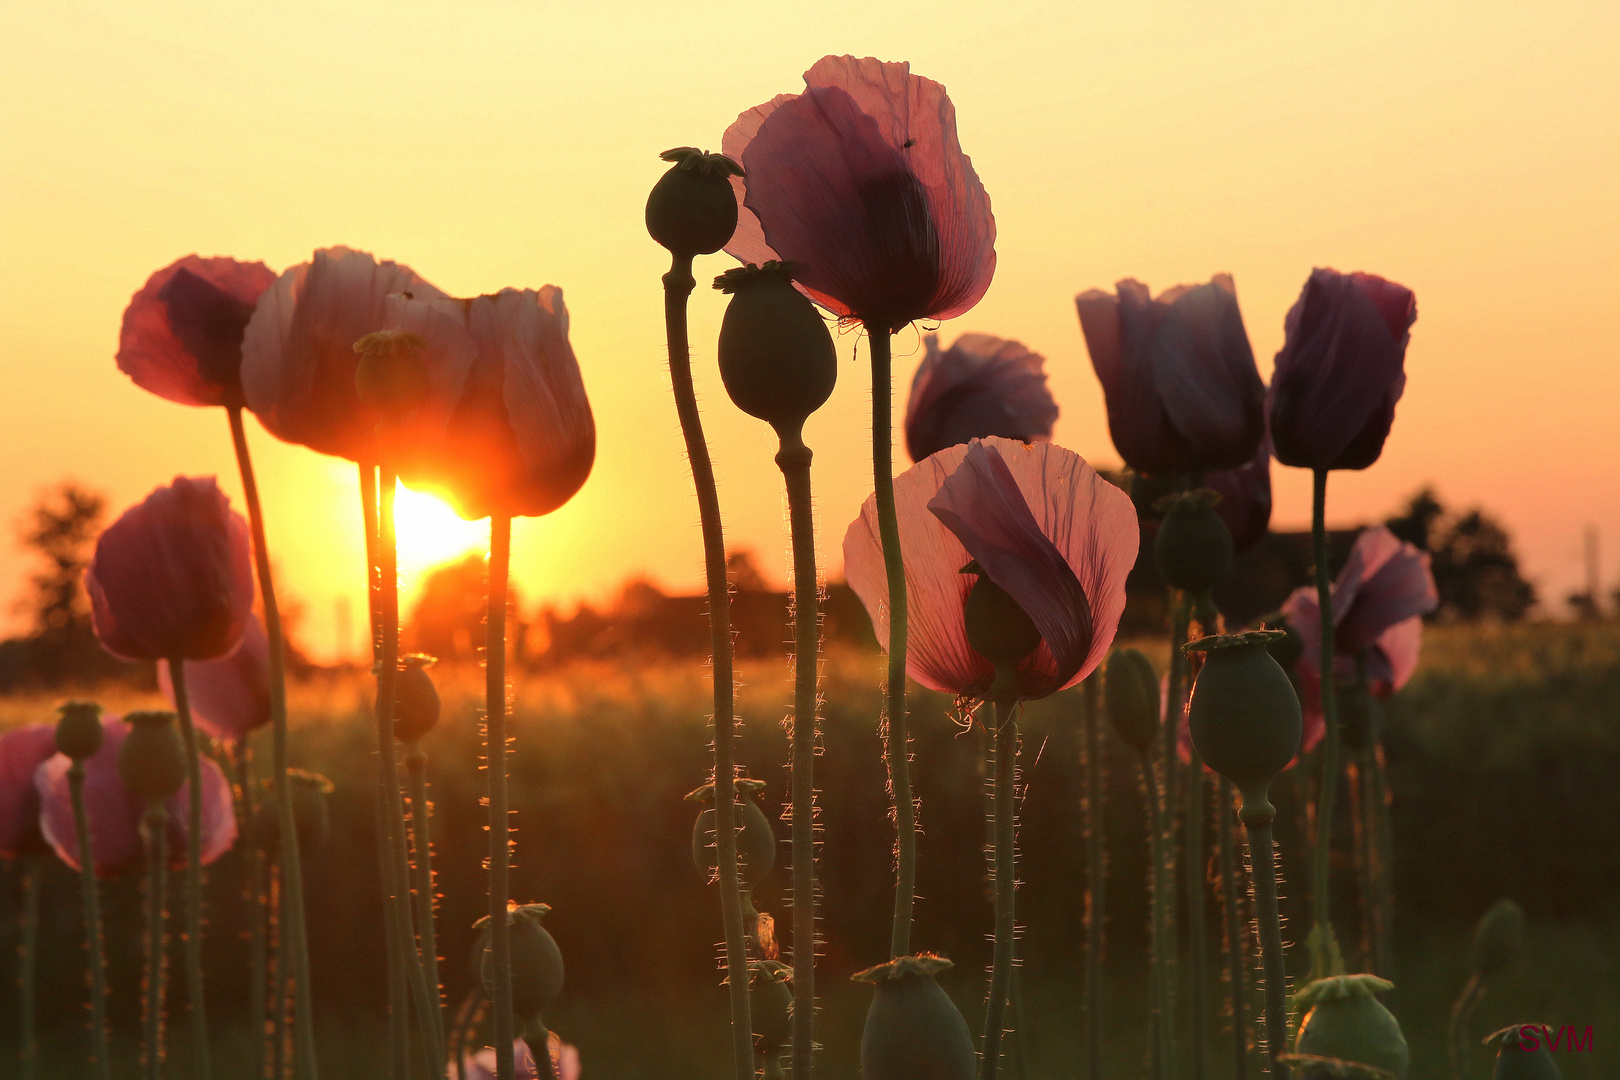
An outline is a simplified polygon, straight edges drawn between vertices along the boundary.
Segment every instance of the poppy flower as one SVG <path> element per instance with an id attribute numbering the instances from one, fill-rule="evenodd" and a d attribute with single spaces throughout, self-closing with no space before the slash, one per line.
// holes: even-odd
<path id="1" fill-rule="evenodd" d="M 1231 276 L 1222 273 L 1198 286 L 1179 285 L 1152 299 L 1148 287 L 1130 278 L 1117 283 L 1115 296 L 1093 289 L 1076 296 L 1076 305 L 1092 363 L 1104 390 L 1111 435 L 1120 455 L 1135 471 L 1153 474 L 1195 474 L 1242 467 L 1251 460 L 1263 435 L 1265 393 L 1242 320 Z"/>
<path id="2" fill-rule="evenodd" d="M 1267 404 L 1275 455 L 1282 464 L 1316 470 L 1367 468 L 1379 458 L 1405 385 L 1404 358 L 1416 312 L 1415 295 L 1405 287 L 1373 275 L 1316 268 L 1287 316 L 1285 344 L 1277 356 Z"/>
<path id="3" fill-rule="evenodd" d="M 1438 592 L 1430 567 L 1430 556 L 1382 526 L 1364 530 L 1357 538 L 1346 563 L 1330 590 L 1334 615 L 1335 679 L 1355 679 L 1357 656 L 1364 654 L 1369 687 L 1376 696 L 1387 696 L 1405 685 L 1417 668 L 1421 647 L 1423 616 L 1438 607 Z M 1310 749 L 1322 735 L 1320 653 L 1320 610 L 1314 586 L 1297 589 L 1283 604 L 1283 616 L 1303 640 L 1304 648 L 1298 664 L 1306 728 L 1306 749 Z"/>
<path id="4" fill-rule="evenodd" d="M 741 114 L 723 137 L 723 153 L 741 164 L 746 175 L 730 178 L 739 200 L 739 222 L 726 250 L 744 262 L 792 261 L 797 282 L 814 301 L 841 317 L 859 319 L 870 328 L 891 331 L 915 319 L 947 319 L 972 309 L 988 288 L 995 270 L 995 224 L 988 197 L 958 139 L 953 105 L 940 84 L 910 73 L 909 64 L 827 55 L 806 72 L 804 93 L 779 96 Z"/>
<path id="5" fill-rule="evenodd" d="M 926 354 L 912 381 L 904 422 L 908 453 L 917 462 L 942 449 L 978 438 L 998 436 L 1026 442 L 1049 439 L 1059 410 L 1047 386 L 1043 357 L 1017 342 L 982 334 L 963 334 L 948 350 L 940 351 L 937 333 L 924 337 Z"/>
<path id="6" fill-rule="evenodd" d="M 270 683 L 268 640 L 257 617 L 248 618 L 240 645 L 230 654 L 213 660 L 195 661 L 186 664 L 184 671 L 191 715 L 198 728 L 214 739 L 239 743 L 253 730 L 270 721 L 269 687 Z M 157 666 L 158 683 L 164 695 L 174 704 L 174 695 L 168 659 L 160 659 Z"/>
<path id="7" fill-rule="evenodd" d="M 213 478 L 177 477 L 171 485 L 154 490 L 144 501 L 130 508 L 101 534 L 84 579 L 92 608 L 93 629 L 104 648 L 114 655 L 128 660 L 173 658 L 200 661 L 224 656 L 237 647 L 252 616 L 253 586 L 247 523 L 231 507 Z"/>
<path id="8" fill-rule="evenodd" d="M 1129 497 L 1100 477 L 1079 455 L 1050 443 L 1027 444 L 995 437 L 941 450 L 895 478 L 896 507 L 906 564 L 910 635 L 906 671 L 923 686 L 961 696 L 982 696 L 993 680 L 994 670 L 969 644 L 962 610 L 974 578 L 960 571 L 972 560 L 1019 604 L 1041 633 L 1042 643 L 1019 667 L 1019 697 L 1036 699 L 1078 682 L 1105 657 L 1125 604 L 1124 582 L 1137 556 L 1138 526 Z M 888 595 L 874 498 L 869 497 L 844 539 L 845 575 L 871 615 L 879 642 L 888 640 Z"/>
<path id="9" fill-rule="evenodd" d="M 117 356 L 118 367 L 142 388 L 177 403 L 198 406 L 238 406 L 243 403 L 241 377 L 243 335 L 261 294 L 276 281 L 276 274 L 260 262 L 246 262 L 224 257 L 202 258 L 193 253 L 154 273 L 132 298 L 124 313 Z"/>
<path id="10" fill-rule="evenodd" d="M 97 752 L 85 760 L 84 796 L 91 837 L 91 852 L 96 874 L 110 876 L 141 865 L 145 854 L 139 830 L 145 804 L 128 790 L 119 776 L 118 755 L 130 727 L 115 716 L 102 716 L 103 740 Z M 72 760 L 58 753 L 39 766 L 34 779 L 41 807 L 40 824 L 44 837 L 60 858 L 72 868 L 79 869 L 78 852 L 68 773 Z M 203 793 L 201 862 L 208 866 L 232 847 L 238 835 L 231 784 L 218 764 L 208 756 L 200 758 Z M 169 849 L 174 869 L 185 866 L 189 793 L 189 786 L 184 785 L 167 800 Z"/>
<path id="11" fill-rule="evenodd" d="M 344 247 L 317 250 L 310 261 L 285 270 L 261 298 L 243 337 L 241 379 L 247 403 L 267 430 L 280 439 L 355 461 L 374 458 L 376 415 L 361 404 L 354 384 L 359 358 L 353 347 L 361 337 L 386 329 L 386 300 L 390 294 L 405 293 L 415 297 L 443 297 L 443 293 L 405 266 Z M 435 391 L 446 387 L 434 381 Z"/>
<path id="12" fill-rule="evenodd" d="M 1273 505 L 1270 471 L 1271 451 L 1269 440 L 1262 440 L 1251 462 L 1238 468 L 1212 471 L 1204 476 L 1204 485 L 1222 496 L 1214 508 L 1232 535 L 1234 552 L 1241 552 L 1253 546 L 1268 532 Z"/>
<path id="13" fill-rule="evenodd" d="M 418 423 L 402 452 L 401 474 L 407 483 L 443 490 L 463 518 L 474 520 L 492 515 L 541 516 L 559 508 L 580 489 L 592 469 L 596 445 L 594 420 L 575 356 L 568 339 L 569 317 L 560 289 L 548 285 L 537 291 L 512 289 L 464 300 L 391 297 L 387 308 L 389 328 L 414 333 L 422 339 L 424 357 L 443 380 L 444 396 Z"/>
<path id="14" fill-rule="evenodd" d="M 41 764 L 56 754 L 55 725 L 40 724 L 22 727 L 0 734 L 0 858 L 13 858 L 26 851 L 43 849 L 39 827 L 40 807 L 33 776 Z"/>

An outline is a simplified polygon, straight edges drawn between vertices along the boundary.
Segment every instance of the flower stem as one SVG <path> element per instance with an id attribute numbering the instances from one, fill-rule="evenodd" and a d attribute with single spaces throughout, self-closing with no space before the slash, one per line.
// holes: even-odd
<path id="1" fill-rule="evenodd" d="M 203 792 L 198 741 L 190 710 L 183 659 L 174 656 L 168 662 L 185 753 L 188 790 L 187 856 L 185 878 L 186 959 L 190 1029 L 193 1053 L 193 1069 L 199 1080 L 208 1080 L 211 1071 L 202 959 L 202 868 L 201 864 Z"/>
<path id="2" fill-rule="evenodd" d="M 1244 962 L 1244 931 L 1240 909 L 1239 871 L 1233 848 L 1234 814 L 1234 790 L 1230 781 L 1222 778 L 1219 784 L 1217 821 L 1219 870 L 1222 888 L 1222 899 L 1228 967 L 1228 983 L 1233 1041 L 1233 1080 L 1246 1080 L 1248 1063 L 1246 1004 L 1246 966 Z"/>
<path id="3" fill-rule="evenodd" d="M 994 843 L 995 882 L 994 939 L 990 991 L 986 1009 L 980 1080 L 995 1080 L 998 1071 L 1014 962 L 1016 867 L 1016 825 L 1015 792 L 1018 733 L 1014 702 L 998 700 L 995 704 Z"/>
<path id="4" fill-rule="evenodd" d="M 792 1080 L 811 1080 L 814 1048 L 816 895 L 815 872 L 815 792 L 813 771 L 816 751 L 819 665 L 819 601 L 811 479 L 812 454 L 797 431 L 783 435 L 776 460 L 784 475 L 788 503 L 793 557 L 795 645 L 794 657 L 795 691 L 791 757 L 793 932 L 793 991 Z"/>
<path id="5" fill-rule="evenodd" d="M 435 888 L 432 854 L 431 805 L 429 801 L 425 771 L 427 759 L 419 742 L 408 744 L 404 760 L 410 787 L 412 836 L 414 855 L 418 948 L 433 1005 L 432 1020 L 441 1045 L 444 1039 L 444 1014 L 438 963 L 435 921 Z"/>
<path id="6" fill-rule="evenodd" d="M 272 775 L 277 809 L 282 883 L 280 894 L 282 956 L 290 962 L 294 994 L 294 1072 L 302 1080 L 316 1080 L 318 1074 L 313 1023 L 313 1005 L 307 944 L 303 881 L 288 773 L 285 674 L 285 644 L 266 540 L 264 518 L 244 428 L 241 406 L 227 408 L 248 513 L 256 572 L 260 588 L 268 650 L 269 674 L 269 707 L 272 731 Z"/>
<path id="7" fill-rule="evenodd" d="M 1288 1051 L 1287 980 L 1281 933 L 1272 824 L 1275 810 L 1268 802 L 1259 807 L 1245 805 L 1242 816 L 1247 839 L 1264 982 L 1266 1045 L 1271 1080 L 1290 1080 L 1290 1067 L 1279 1057 Z"/>
<path id="8" fill-rule="evenodd" d="M 162 800 L 151 800 L 142 818 L 141 831 L 148 858 L 147 903 L 147 937 L 145 963 L 145 986 L 146 990 L 144 1068 L 146 1080 L 161 1080 L 165 1055 L 163 1047 L 166 968 L 166 897 L 168 812 Z"/>
<path id="9" fill-rule="evenodd" d="M 1170 1010 L 1169 997 L 1170 993 L 1166 946 L 1167 926 L 1163 900 L 1165 815 L 1153 760 L 1145 749 L 1139 762 L 1143 793 L 1149 804 L 1151 821 L 1149 833 L 1150 881 L 1150 981 L 1153 1000 L 1151 1073 L 1158 1080 L 1172 1076 L 1173 1032 L 1167 1020 Z"/>
<path id="10" fill-rule="evenodd" d="M 488 570 L 488 601 L 485 650 L 486 668 L 486 758 L 489 848 L 489 882 L 488 905 L 491 931 L 493 1034 L 499 1080 L 512 1080 L 515 1073 L 512 974 L 509 939 L 508 905 L 510 900 L 507 771 L 508 743 L 506 724 L 505 626 L 510 552 L 510 516 L 496 514 L 491 516 Z"/>
<path id="11" fill-rule="evenodd" d="M 754 1074 L 752 1025 L 749 1010 L 749 982 L 736 849 L 736 814 L 733 656 L 730 626 L 730 599 L 726 576 L 724 541 L 716 483 L 693 388 L 687 325 L 687 301 L 695 282 L 692 276 L 692 254 L 672 253 L 672 269 L 663 277 L 668 358 L 675 401 L 698 501 L 703 542 L 711 640 L 714 722 L 715 827 L 721 911 L 725 937 L 727 977 L 731 1022 L 734 1080 L 751 1080 Z"/>
<path id="12" fill-rule="evenodd" d="M 91 995 L 91 1052 L 96 1075 L 104 1080 L 110 1080 L 111 1068 L 107 1045 L 105 964 L 100 914 L 99 888 L 95 876 L 88 816 L 83 791 L 85 775 L 83 762 L 75 760 L 67 772 L 75 824 L 76 847 L 80 868 Z M 32 1007 L 25 996 L 25 1007 Z"/>
<path id="13" fill-rule="evenodd" d="M 1086 1055 L 1088 1080 L 1101 1080 L 1104 1036 L 1104 929 L 1106 914 L 1106 873 L 1107 869 L 1102 730 L 1103 714 L 1100 698 L 1101 676 L 1095 673 L 1083 683 L 1084 702 L 1082 742 L 1084 756 L 1082 798 L 1085 827 L 1087 869 L 1087 888 L 1084 914 L 1086 945 L 1084 976 L 1086 1003 Z"/>
<path id="14" fill-rule="evenodd" d="M 1207 1060 L 1206 1029 L 1208 1012 L 1207 983 L 1208 976 L 1205 895 L 1207 884 L 1207 856 L 1204 833 L 1205 806 L 1208 796 L 1203 764 L 1197 749 L 1193 748 L 1188 766 L 1185 818 L 1185 878 L 1191 994 L 1190 998 L 1192 1038 L 1192 1077 L 1201 1080 L 1208 1074 Z"/>
<path id="15" fill-rule="evenodd" d="M 1166 704 L 1161 724 L 1159 754 L 1158 796 L 1162 807 L 1159 819 L 1160 843 L 1155 902 L 1160 918 L 1159 938 L 1154 950 L 1161 970 L 1159 1009 L 1164 1033 L 1160 1045 L 1167 1077 L 1177 1078 L 1177 1000 L 1179 964 L 1176 919 L 1177 908 L 1176 885 L 1177 858 L 1176 827 L 1180 765 L 1177 751 L 1187 683 L 1187 658 L 1181 647 L 1188 638 L 1193 598 L 1184 591 L 1172 591 L 1170 599 L 1171 615 L 1170 648 Z"/>
<path id="16" fill-rule="evenodd" d="M 1333 938 L 1330 908 L 1330 860 L 1339 765 L 1340 732 L 1337 717 L 1335 675 L 1335 628 L 1325 522 L 1325 505 L 1328 470 L 1316 469 L 1313 475 L 1312 532 L 1315 582 L 1320 615 L 1320 651 L 1318 661 L 1321 706 L 1324 726 L 1321 754 L 1321 776 L 1317 806 L 1312 867 L 1312 979 L 1342 973 L 1332 970 Z"/>
<path id="17" fill-rule="evenodd" d="M 264 856 L 256 834 L 250 752 L 247 734 L 231 746 L 237 781 L 239 834 L 246 849 L 248 872 L 245 884 L 245 908 L 249 922 L 250 975 L 248 1017 L 250 1051 L 253 1062 L 253 1076 L 261 1080 L 265 1077 L 267 1041 L 266 1031 L 268 966 L 265 935 Z"/>
<path id="18" fill-rule="evenodd" d="M 38 1055 L 36 1007 L 37 991 L 38 924 L 44 863 L 36 854 L 23 857 L 23 906 L 19 955 L 19 988 L 20 1054 L 21 1074 L 24 1080 L 38 1080 Z"/>
<path id="19" fill-rule="evenodd" d="M 892 385 L 891 340 L 887 326 L 867 324 L 872 374 L 872 450 L 875 502 L 886 573 L 889 610 L 889 631 L 885 715 L 885 750 L 897 837 L 896 850 L 896 887 L 891 934 L 891 959 L 909 955 L 915 891 L 916 817 L 910 774 L 910 753 L 906 711 L 906 662 L 908 635 L 907 592 L 892 477 Z"/>

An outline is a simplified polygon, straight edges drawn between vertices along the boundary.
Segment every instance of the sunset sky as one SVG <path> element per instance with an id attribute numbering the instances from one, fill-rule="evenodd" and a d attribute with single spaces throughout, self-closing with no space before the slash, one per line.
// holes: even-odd
<path id="1" fill-rule="evenodd" d="M 12 7 L 0 48 L 0 526 L 9 534 L 39 491 L 69 477 L 108 493 L 114 513 L 178 473 L 215 474 L 238 496 L 224 413 L 170 404 L 134 387 L 113 365 L 121 310 L 149 273 L 188 252 L 263 260 L 278 271 L 338 242 L 406 263 L 454 295 L 555 283 L 563 289 L 600 436 L 596 469 L 582 493 L 555 515 L 517 524 L 513 572 L 526 604 L 606 599 L 631 574 L 683 591 L 702 581 L 696 513 L 664 365 L 659 278 L 668 258 L 644 233 L 642 208 L 668 146 L 717 146 L 738 112 L 801 85 L 802 70 L 830 51 L 898 60 L 945 84 L 998 220 L 998 276 L 979 306 L 939 329 L 946 343 L 967 330 L 1017 338 L 1044 355 L 1062 413 L 1054 438 L 1099 464 L 1117 464 L 1072 304 L 1074 293 L 1131 275 L 1159 289 L 1231 271 L 1262 374 L 1268 376 L 1287 310 L 1313 265 L 1375 272 L 1409 285 L 1419 298 L 1405 393 L 1383 460 L 1365 473 L 1334 473 L 1328 513 L 1336 525 L 1384 514 L 1426 481 L 1450 504 L 1482 504 L 1512 529 L 1528 571 L 1555 609 L 1581 580 L 1581 530 L 1601 528 L 1606 588 L 1620 577 L 1620 4 L 1315 5 L 828 3 L 814 5 L 287 3 L 51 3 Z M 338 597 L 363 611 L 361 543 L 353 466 L 278 441 L 252 428 L 282 589 L 305 605 L 304 636 L 319 654 L 333 651 Z M 787 543 L 773 435 L 726 400 L 712 362 L 723 297 L 700 285 L 691 305 L 696 366 L 730 539 L 782 579 Z M 869 491 L 868 376 L 844 334 L 839 389 L 809 425 L 824 566 L 839 577 L 841 536 Z M 404 564 L 408 589 L 428 563 L 483 541 L 479 527 L 451 525 L 420 504 Z M 1309 476 L 1277 467 L 1277 527 L 1308 521 Z M 923 353 L 916 331 L 896 337 L 897 403 Z M 29 565 L 6 539 L 0 599 L 19 594 Z M 699 261 L 700 284 L 735 263 L 723 254 Z"/>

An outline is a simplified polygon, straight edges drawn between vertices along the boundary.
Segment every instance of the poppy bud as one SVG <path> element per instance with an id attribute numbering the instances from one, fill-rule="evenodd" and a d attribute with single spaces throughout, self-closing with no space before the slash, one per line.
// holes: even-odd
<path id="1" fill-rule="evenodd" d="M 741 410 L 772 424 L 781 435 L 796 434 L 808 416 L 826 402 L 834 388 L 837 372 L 836 351 L 827 326 L 813 304 L 792 285 L 792 263 L 768 262 L 760 268 L 749 264 L 716 277 L 714 287 L 731 295 L 719 334 L 718 353 L 720 372 L 729 396 Z"/>
<path id="2" fill-rule="evenodd" d="M 1472 969 L 1481 979 L 1490 977 L 1510 963 L 1523 943 L 1525 930 L 1523 909 L 1512 898 L 1503 898 L 1492 905 L 1481 918 L 1475 928 L 1470 957 Z"/>
<path id="3" fill-rule="evenodd" d="M 1309 1009 L 1301 1025 L 1295 1048 L 1297 1054 L 1361 1064 L 1388 1071 L 1398 1080 L 1405 1080 L 1409 1064 L 1408 1045 L 1394 1016 L 1373 995 L 1393 988 L 1393 984 L 1371 974 L 1333 976 L 1311 982 L 1294 995 L 1297 1006 Z"/>
<path id="4" fill-rule="evenodd" d="M 977 562 L 973 560 L 960 572 L 978 575 L 964 602 L 963 619 L 968 645 L 996 667 L 998 685 L 1002 682 L 1003 673 L 1014 673 L 1018 665 L 1041 645 L 1042 635 L 1022 606 L 984 572 Z M 992 687 L 991 697 L 997 696 L 999 687 Z"/>
<path id="5" fill-rule="evenodd" d="M 752 795 L 766 786 L 765 782 L 739 777 L 735 782 L 736 793 L 737 851 L 739 864 L 739 883 L 744 890 L 750 890 L 773 869 L 776 856 L 777 839 L 769 821 L 754 801 Z M 692 839 L 692 858 L 698 869 L 712 874 L 717 867 L 714 818 L 715 812 L 712 805 L 702 810 L 695 824 Z M 715 785 L 711 782 L 690 793 L 686 800 L 713 803 Z"/>
<path id="6" fill-rule="evenodd" d="M 1107 663 L 1104 686 L 1104 703 L 1108 718 L 1120 739 L 1141 754 L 1147 754 L 1158 735 L 1160 722 L 1159 680 L 1150 660 L 1139 649 L 1115 649 Z"/>
<path id="7" fill-rule="evenodd" d="M 79 763 L 91 757 L 99 750 L 103 740 L 100 706 L 90 702 L 68 702 L 59 708 L 60 717 L 55 730 L 55 744 L 57 751 Z"/>
<path id="8" fill-rule="evenodd" d="M 360 402 L 389 418 L 399 418 L 416 409 L 432 392 L 427 365 L 421 353 L 427 343 L 420 335 L 409 331 L 378 331 L 364 335 L 352 347 L 361 356 L 355 371 L 355 389 Z"/>
<path id="9" fill-rule="evenodd" d="M 440 716 L 440 699 L 426 668 L 436 661 L 433 657 L 422 654 L 411 654 L 401 658 L 396 686 L 394 721 L 395 738 L 404 743 L 416 742 L 434 728 Z"/>
<path id="10" fill-rule="evenodd" d="M 1524 1036 L 1526 1027 L 1540 1036 L 1548 1030 L 1542 1025 L 1516 1024 L 1485 1037 L 1484 1043 L 1498 1042 L 1498 1049 L 1492 1080 L 1562 1080 L 1562 1074 L 1543 1040 L 1538 1038 L 1532 1046 L 1525 1045 Z"/>
<path id="11" fill-rule="evenodd" d="M 874 984 L 876 989 L 863 1028 L 860 1053 L 862 1080 L 972 1080 L 976 1072 L 976 1059 L 972 1038 L 960 1011 L 935 980 L 935 974 L 952 966 L 947 959 L 926 954 L 899 958 L 856 974 L 853 979 Z"/>
<path id="12" fill-rule="evenodd" d="M 693 147 L 679 147 L 661 153 L 661 159 L 674 164 L 654 186 L 647 203 L 645 217 L 649 233 L 655 241 L 677 255 L 713 254 L 731 240 L 738 222 L 737 197 L 728 178 L 743 175 L 742 167 L 723 154 L 710 154 Z"/>
<path id="13" fill-rule="evenodd" d="M 1275 631 L 1255 631 L 1236 635 L 1206 637 L 1185 646 L 1187 651 L 1206 651 L 1207 658 L 1194 683 L 1188 709 L 1188 726 L 1193 745 L 1208 766 L 1237 786 L 1243 797 L 1245 821 L 1269 820 L 1273 810 L 1267 798 L 1272 778 L 1286 767 L 1299 750 L 1302 734 L 1302 716 L 1299 700 L 1286 674 L 1270 656 L 1267 646 L 1281 634 Z"/>
<path id="14" fill-rule="evenodd" d="M 330 817 L 328 798 L 334 787 L 330 780 L 319 774 L 299 769 L 288 769 L 288 776 L 293 813 L 300 852 L 306 858 L 323 848 L 330 833 Z M 265 800 L 257 804 L 254 820 L 254 834 L 265 850 L 273 856 L 279 851 L 280 830 L 277 809 L 273 801 Z"/>
<path id="15" fill-rule="evenodd" d="M 125 788 L 136 798 L 151 802 L 166 800 L 180 790 L 186 778 L 186 756 L 180 735 L 175 725 L 176 714 L 164 711 L 143 711 L 126 714 L 125 719 L 132 727 L 119 750 L 118 771 Z"/>
<path id="16" fill-rule="evenodd" d="M 512 979 L 512 997 L 514 1014 L 525 1019 L 535 1018 L 560 995 L 564 979 L 564 965 L 560 949 L 540 920 L 551 908 L 542 903 L 516 906 L 507 911 Z M 476 924 L 483 932 L 480 938 L 480 972 L 487 994 L 493 983 L 493 963 L 489 948 L 489 918 L 485 917 Z"/>
<path id="17" fill-rule="evenodd" d="M 776 960 L 750 961 L 750 1008 L 757 1053 L 766 1060 L 766 1074 L 771 1076 L 771 1065 L 789 1045 L 791 1034 L 791 1007 L 793 999 L 790 968 Z"/>
<path id="18" fill-rule="evenodd" d="M 1160 503 L 1164 513 L 1154 544 L 1155 563 L 1166 582 L 1176 589 L 1200 593 L 1225 579 L 1230 571 L 1233 559 L 1233 543 L 1231 533 L 1214 508 L 1220 496 L 1207 488 L 1168 497 Z"/>

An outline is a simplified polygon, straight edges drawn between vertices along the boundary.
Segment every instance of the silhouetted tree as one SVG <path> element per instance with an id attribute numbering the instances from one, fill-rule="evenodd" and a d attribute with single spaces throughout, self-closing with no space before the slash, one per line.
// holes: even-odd
<path id="1" fill-rule="evenodd" d="M 485 556 L 472 552 L 458 561 L 448 563 L 430 571 L 411 616 L 406 640 L 410 648 L 432 655 L 443 661 L 468 661 L 482 659 L 487 611 L 487 569 Z M 515 592 L 508 590 L 508 616 L 516 609 Z M 522 656 L 521 642 L 514 637 L 516 655 Z"/>
<path id="2" fill-rule="evenodd" d="M 1457 515 L 1447 511 L 1432 488 L 1425 487 L 1410 498 L 1403 512 L 1385 522 L 1394 534 L 1429 552 L 1441 603 L 1433 617 L 1472 620 L 1491 617 L 1512 621 L 1522 618 L 1537 601 L 1534 586 L 1521 575 L 1508 531 L 1478 507 Z"/>

